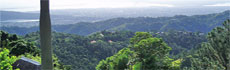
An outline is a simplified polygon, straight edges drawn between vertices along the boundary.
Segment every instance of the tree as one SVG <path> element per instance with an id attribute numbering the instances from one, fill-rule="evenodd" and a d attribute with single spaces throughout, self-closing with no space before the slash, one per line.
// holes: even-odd
<path id="1" fill-rule="evenodd" d="M 9 56 L 10 51 L 7 49 L 6 48 L 2 49 L 0 47 L 0 70 L 13 70 L 13 67 L 11 66 L 17 59 L 17 57 L 15 56 Z"/>
<path id="2" fill-rule="evenodd" d="M 181 61 L 181 59 L 179 59 L 175 61 L 172 59 L 168 57 L 169 51 L 172 49 L 161 39 L 152 37 L 152 35 L 146 32 L 137 32 L 135 36 L 134 37 L 130 39 L 130 43 L 129 47 L 125 48 L 121 50 L 116 54 L 110 57 L 106 58 L 106 60 L 104 60 L 100 61 L 96 68 L 98 70 L 122 70 L 126 69 L 131 70 L 154 70 L 169 69 L 173 70 L 175 69 L 179 69 Z"/>
<path id="3" fill-rule="evenodd" d="M 207 38 L 208 38 L 208 42 L 202 44 L 200 48 L 197 49 L 193 55 L 186 61 L 190 61 L 191 63 L 191 65 L 187 67 L 191 67 L 191 69 L 197 69 L 195 70 L 205 69 L 209 69 L 226 70 L 230 70 L 230 20 L 226 20 L 223 24 L 223 27 L 218 27 L 214 28 L 210 33 L 209 31 Z"/>
<path id="4" fill-rule="evenodd" d="M 36 45 L 35 47 L 35 42 L 30 42 L 26 41 L 18 36 L 14 34 L 10 34 L 6 32 L 2 31 L 0 31 L 0 40 L 1 38 L 0 43 L 1 41 L 0 45 L 2 45 L 2 46 L 0 49 L 1 52 L 0 53 L 0 68 L 1 68 L 0 70 L 13 70 L 10 68 L 12 68 L 11 64 L 13 63 L 15 63 L 13 62 L 17 60 L 17 58 L 21 58 L 21 56 L 23 56 L 39 62 L 41 63 L 40 50 Z M 53 56 L 54 60 L 53 59 L 54 70 L 68 70 L 72 69 L 70 67 L 72 66 L 67 65 L 63 65 L 60 61 L 56 56 Z M 1 49 L 2 48 L 4 48 L 6 49 Z M 4 45 L 3 43 L 4 41 Z"/>
<path id="5" fill-rule="evenodd" d="M 173 59 L 172 59 L 168 57 L 169 51 L 171 50 L 171 46 L 170 48 L 161 38 L 156 38 L 152 37 L 152 35 L 148 33 L 144 32 L 138 32 L 137 31 L 136 36 L 134 36 L 130 41 L 131 45 L 129 47 L 134 51 L 133 58 L 135 59 L 132 59 L 131 63 L 134 63 L 129 65 L 133 65 L 135 66 L 136 64 L 139 65 L 141 64 L 141 67 L 139 67 L 143 70 L 150 69 L 168 69 L 170 68 L 170 64 Z"/>
<path id="6" fill-rule="evenodd" d="M 219 55 L 218 62 L 225 67 L 226 70 L 230 70 L 230 20 L 226 20 L 223 24 L 223 27 L 218 27 L 212 30 L 208 35 L 208 43 L 209 41 L 211 48 L 212 46 L 214 50 L 218 52 L 217 55 Z"/>
<path id="7" fill-rule="evenodd" d="M 41 50 L 42 54 L 41 52 L 42 62 L 42 69 L 45 70 L 53 70 L 53 63 L 52 56 L 51 41 L 51 24 L 49 10 L 49 0 L 41 0 L 41 4 L 40 19 L 40 30 L 41 46 Z"/>
<path id="8" fill-rule="evenodd" d="M 40 49 L 33 44 L 34 43 L 23 41 L 25 40 L 17 40 L 19 41 L 14 41 L 9 44 L 10 47 L 11 45 L 10 54 L 11 55 L 13 55 L 18 56 L 26 53 L 30 53 L 34 55 L 39 55 Z"/>
<path id="9" fill-rule="evenodd" d="M 128 69 L 128 67 L 127 63 L 128 63 L 131 56 L 133 52 L 132 50 L 131 52 L 129 48 L 125 48 L 121 50 L 119 52 L 113 56 L 106 58 L 106 60 L 104 60 L 100 61 L 98 65 L 96 67 L 97 70 L 121 70 Z"/>
<path id="10" fill-rule="evenodd" d="M 6 32 L 2 31 L 0 31 L 0 42 L 1 48 L 5 48 L 9 50 L 10 50 L 10 55 L 18 56 L 26 53 L 30 53 L 34 55 L 39 55 L 40 49 L 34 45 L 34 42 L 28 42 L 22 39 L 18 36 L 14 34 L 10 34 Z"/>

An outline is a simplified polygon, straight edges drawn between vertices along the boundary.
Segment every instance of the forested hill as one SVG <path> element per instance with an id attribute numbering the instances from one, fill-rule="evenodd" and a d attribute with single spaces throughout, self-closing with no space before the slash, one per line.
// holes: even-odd
<path id="1" fill-rule="evenodd" d="M 101 31 L 88 36 L 79 36 L 79 35 L 63 33 L 53 32 L 52 45 L 53 45 L 54 53 L 59 57 L 60 61 L 67 65 L 71 65 L 73 70 L 95 70 L 95 68 L 99 61 L 113 55 L 123 48 L 128 47 L 130 38 L 134 36 L 134 32 L 126 31 L 117 31 L 113 32 L 105 31 Z M 205 36 L 201 33 L 184 32 L 178 31 L 171 31 L 169 32 L 148 32 L 151 34 L 155 37 L 162 38 L 168 45 L 172 47 L 172 49 L 171 54 L 175 55 L 179 54 L 183 54 L 180 52 L 184 52 L 189 50 L 202 42 L 206 42 Z M 35 32 L 27 34 L 24 38 L 28 41 L 31 42 L 36 42 L 36 45 L 39 46 L 39 32 Z M 173 56 L 176 57 L 178 56 Z"/>
<path id="2" fill-rule="evenodd" d="M 215 27 L 222 25 L 220 24 L 222 23 L 229 18 L 229 13 L 230 11 L 229 10 L 221 13 L 217 13 L 204 15 L 197 15 L 191 16 L 179 15 L 172 17 L 160 17 L 156 18 L 148 17 L 128 18 L 116 18 L 102 21 L 94 22 L 80 22 L 75 24 L 63 25 L 55 25 L 53 26 L 53 30 L 57 32 L 63 32 L 76 34 L 81 35 L 88 35 L 92 33 L 104 30 L 120 30 L 139 31 L 149 31 L 154 30 L 161 31 L 165 31 L 173 29 L 176 30 L 181 30 L 194 32 L 198 31 L 207 33 L 208 32 Z M 16 33 L 22 35 L 24 35 L 29 32 L 37 31 L 38 29 L 38 27 L 25 28 L 11 27 L 1 27 L 1 30 L 4 30 L 11 33 Z"/>
<path id="3" fill-rule="evenodd" d="M 140 31 L 144 31 L 157 30 L 164 31 L 172 29 L 179 30 L 183 30 L 195 32 L 196 31 L 204 32 L 208 32 L 215 27 L 221 25 L 221 23 L 225 21 L 228 17 L 230 11 L 225 11 L 225 12 L 213 14 L 204 15 L 200 15 L 188 16 L 180 15 L 172 17 L 163 17 L 155 18 L 147 17 L 129 18 L 116 18 L 103 21 L 102 21 L 91 23 L 84 22 L 71 25 L 58 26 L 54 26 L 54 29 L 59 32 L 75 33 L 78 34 L 83 35 L 87 35 L 97 31 L 106 30 L 121 30 Z"/>
<path id="4" fill-rule="evenodd" d="M 207 42 L 204 37 L 205 33 L 195 32 L 175 31 L 171 30 L 168 32 L 138 32 L 134 33 L 129 31 L 118 31 L 113 32 L 103 31 L 92 34 L 88 36 L 83 36 L 72 34 L 65 33 L 53 32 L 52 46 L 54 50 L 54 54 L 56 54 L 58 58 L 54 58 L 56 62 L 56 70 L 66 70 L 64 68 L 68 69 L 77 70 L 95 70 L 95 66 L 97 70 L 123 69 L 129 69 L 131 70 L 136 69 L 141 70 L 141 68 L 144 70 L 153 70 L 157 69 L 162 70 L 208 70 L 214 69 L 219 70 L 229 70 L 229 56 L 229 50 L 230 19 L 224 22 L 222 27 L 217 27 L 207 34 Z M 3 62 L 10 63 L 1 68 L 2 70 L 6 70 L 5 66 L 6 67 L 10 67 L 16 57 L 23 55 L 28 57 L 35 58 L 40 60 L 39 51 L 39 32 L 35 32 L 28 34 L 21 38 L 14 34 L 9 34 L 3 31 L 0 31 L 0 35 L 1 39 L 0 44 L 1 57 L 3 55 Z M 1 48 L 7 48 L 3 50 L 2 54 Z M 190 49 L 196 47 L 195 49 L 191 50 Z M 170 55 L 169 52 L 173 52 Z M 64 62 L 64 65 L 60 64 Z M 190 50 L 187 54 L 186 52 Z M 27 51 L 20 51 L 25 50 Z M 12 55 L 8 54 L 14 54 Z"/>
<path id="5" fill-rule="evenodd" d="M 104 31 L 104 32 L 93 34 L 95 35 L 87 36 L 81 36 L 72 34 L 62 33 L 53 32 L 53 36 L 52 44 L 54 51 L 54 52 L 63 63 L 66 64 L 71 65 L 73 70 L 95 70 L 95 68 L 99 61 L 106 58 L 107 57 L 111 56 L 121 49 L 128 46 L 128 39 L 134 35 L 132 32 L 123 31 L 121 32 L 115 32 L 113 33 Z M 28 34 L 23 37 L 29 41 L 36 42 L 39 47 L 39 32 L 34 32 L 29 34 Z"/>

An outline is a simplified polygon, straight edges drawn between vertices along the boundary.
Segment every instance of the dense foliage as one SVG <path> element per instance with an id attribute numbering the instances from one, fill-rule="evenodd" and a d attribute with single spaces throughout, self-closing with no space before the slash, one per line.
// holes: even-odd
<path id="1" fill-rule="evenodd" d="M 125 31 L 114 32 L 102 31 L 103 32 L 93 34 L 89 36 L 82 36 L 71 34 L 61 33 L 53 32 L 52 44 L 53 46 L 54 52 L 61 61 L 62 62 L 65 64 L 67 64 L 72 66 L 73 70 L 77 69 L 78 70 L 94 70 L 99 61 L 106 58 L 107 57 L 111 56 L 121 49 L 127 46 L 128 46 L 128 39 L 133 36 L 133 32 Z M 40 46 L 39 43 L 39 32 L 33 32 L 35 33 L 26 34 L 24 38 L 28 40 L 26 41 L 32 41 L 37 42 L 36 46 Z"/>
<path id="2" fill-rule="evenodd" d="M 170 54 L 173 54 L 173 56 L 176 55 L 181 54 L 179 55 L 184 55 L 180 52 L 184 52 L 185 53 L 193 48 L 197 46 L 203 42 L 206 42 L 205 33 L 198 32 L 194 32 L 180 31 L 171 30 L 167 32 L 155 32 L 154 31 L 153 36 L 160 38 L 162 38 L 171 48 L 172 46 L 172 51 L 170 51 Z"/>
<path id="3" fill-rule="evenodd" d="M 141 70 L 141 69 L 145 70 L 146 69 L 162 69 L 166 70 L 171 67 L 167 65 L 167 64 L 176 66 L 176 67 L 171 69 L 177 69 L 181 68 L 185 70 L 226 70 L 230 69 L 230 52 L 229 48 L 230 42 L 230 20 L 228 20 L 223 23 L 223 27 L 217 27 L 212 30 L 207 36 L 208 41 L 201 44 L 194 48 L 190 51 L 190 55 L 184 53 L 182 58 L 181 56 L 180 59 L 173 61 L 175 62 L 167 63 L 167 62 L 171 60 L 170 58 L 166 59 L 162 57 L 158 58 L 153 58 L 145 59 L 154 55 L 150 55 L 153 54 L 163 49 L 163 51 L 167 51 L 166 48 L 161 48 L 157 50 L 150 50 L 152 49 L 158 49 L 150 46 L 157 46 L 152 44 L 155 44 L 160 45 L 161 43 L 156 40 L 160 41 L 160 39 L 155 39 L 156 43 L 154 43 L 154 38 L 151 39 L 151 35 L 146 34 L 142 33 L 136 34 L 137 35 L 133 37 L 135 38 L 131 38 L 131 43 L 129 47 L 130 48 L 125 48 L 123 49 L 113 56 L 109 57 L 105 60 L 99 61 L 101 62 L 97 65 L 96 69 L 101 70 L 116 70 L 123 69 L 121 70 L 128 69 Z M 164 61 L 157 63 L 157 62 L 156 59 Z M 166 65 L 162 65 L 165 67 L 158 66 L 164 64 L 165 61 Z M 150 66 L 155 63 L 156 63 L 158 64 L 156 65 Z M 150 37 L 149 39 L 145 39 L 146 37 Z M 182 61 L 182 65 L 180 67 L 180 65 Z M 162 55 L 158 53 L 157 55 Z M 132 66 L 127 66 L 129 65 L 134 65 Z M 160 52 L 163 53 L 164 55 L 164 52 Z M 155 62 L 150 62 L 153 61 Z M 144 63 L 147 62 L 146 64 Z"/>
<path id="4" fill-rule="evenodd" d="M 0 48 L 0 70 L 13 70 L 12 64 L 17 60 L 17 57 L 15 56 L 9 56 L 9 52 L 11 52 L 9 50 L 5 48 L 3 49 Z"/>
<path id="5" fill-rule="evenodd" d="M 6 48 L 10 50 L 10 54 L 13 55 L 19 56 L 20 55 L 27 53 L 31 53 L 37 55 L 39 55 L 39 48 L 34 45 L 34 42 L 27 42 L 25 41 L 15 34 L 9 34 L 3 31 L 0 31 L 0 48 Z"/>
<path id="6" fill-rule="evenodd" d="M 137 32 L 135 36 L 134 37 L 130 39 L 130 43 L 131 43 L 128 48 L 125 48 L 121 50 L 116 54 L 113 56 L 106 58 L 106 60 L 102 60 L 97 66 L 96 69 L 99 70 L 126 70 L 124 69 L 133 70 L 152 70 L 157 69 L 155 70 L 164 69 L 166 70 L 171 69 L 179 69 L 180 67 L 180 60 L 173 62 L 173 59 L 172 59 L 168 57 L 169 51 L 172 49 L 161 39 L 152 37 L 152 35 L 145 32 Z"/>
<path id="7" fill-rule="evenodd" d="M 53 32 L 53 46 L 54 52 L 63 63 L 68 65 L 72 65 L 73 69 L 93 70 L 100 60 L 105 59 L 110 56 L 114 55 L 118 51 L 124 47 L 128 47 L 129 43 L 129 39 L 134 36 L 134 32 L 128 31 L 112 31 L 114 32 L 108 31 L 102 31 L 90 35 L 88 36 L 82 36 L 71 34 Z M 172 52 L 171 50 L 169 54 L 174 54 L 169 56 L 172 57 L 176 59 L 182 56 L 181 52 L 186 52 L 197 45 L 205 40 L 203 33 L 197 33 L 182 31 L 175 31 L 163 32 L 151 31 L 153 32 L 149 32 L 149 33 L 158 38 L 162 38 L 170 46 L 172 46 Z M 38 32 L 34 32 L 29 34 L 28 34 L 24 37 L 27 41 L 36 42 L 36 45 L 39 46 L 39 37 Z M 180 56 L 175 57 L 174 55 L 178 55 L 180 52 Z M 193 42 L 193 41 L 197 41 L 198 42 Z"/>
<path id="8" fill-rule="evenodd" d="M 188 67 L 189 69 L 202 70 L 208 70 L 212 69 L 217 70 L 229 70 L 230 68 L 230 20 L 228 20 L 223 23 L 223 27 L 218 27 L 214 28 L 210 33 L 209 31 L 207 38 L 208 38 L 208 42 L 204 43 L 193 52 L 193 54 L 185 58 L 187 59 L 183 64 L 186 70 Z"/>
<path id="9" fill-rule="evenodd" d="M 10 34 L 6 32 L 2 31 L 0 31 L 0 47 L 1 51 L 0 49 L 1 54 L 0 59 L 1 57 L 1 61 L 0 65 L 3 70 L 8 69 L 12 69 L 11 63 L 12 65 L 18 58 L 19 60 L 21 56 L 26 57 L 34 60 L 40 62 L 41 60 L 40 54 L 40 50 L 39 47 L 36 47 L 34 42 L 30 42 L 26 41 L 19 36 L 15 34 Z M 54 64 L 55 70 L 70 70 L 70 66 L 66 65 L 63 65 L 56 56 L 53 56 L 54 60 Z M 2 65 L 4 66 L 1 66 Z"/>

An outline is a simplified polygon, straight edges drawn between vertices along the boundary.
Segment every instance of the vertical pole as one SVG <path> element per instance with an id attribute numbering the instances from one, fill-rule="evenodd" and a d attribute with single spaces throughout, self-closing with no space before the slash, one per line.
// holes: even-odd
<path id="1" fill-rule="evenodd" d="M 53 65 L 52 56 L 51 41 L 51 23 L 50 19 L 49 6 L 49 0 L 39 0 L 41 1 L 40 4 L 41 5 L 40 8 L 40 37 L 41 41 L 40 39 L 41 43 L 41 57 L 42 61 L 41 62 L 42 66 L 42 70 L 53 70 Z"/>
<path id="2" fill-rule="evenodd" d="M 223 23 L 227 23 L 226 24 L 225 28 L 227 29 L 227 34 L 226 33 L 227 37 L 227 46 L 228 46 L 230 45 L 230 37 L 228 35 L 230 35 L 230 19 L 227 19 L 226 22 Z M 227 63 L 226 61 L 226 70 L 230 70 L 230 54 L 226 55 L 228 56 L 228 58 L 226 57 L 228 61 Z M 230 53 L 230 50 L 227 50 L 227 53 Z M 230 16 L 230 10 L 229 12 L 229 16 Z M 230 18 L 230 17 L 229 17 L 229 18 Z M 228 48 L 228 47 L 227 47 L 227 48 Z"/>

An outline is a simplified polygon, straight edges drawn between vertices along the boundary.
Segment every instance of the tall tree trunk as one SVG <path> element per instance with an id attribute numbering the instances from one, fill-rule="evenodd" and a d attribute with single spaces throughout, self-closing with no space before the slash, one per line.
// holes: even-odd
<path id="1" fill-rule="evenodd" d="M 41 4 L 40 2 L 41 7 L 40 10 L 41 8 L 40 13 L 40 31 L 41 47 L 41 55 L 42 63 L 41 61 L 42 66 L 42 70 L 53 70 L 53 65 L 52 56 L 51 41 L 51 24 L 49 10 L 49 0 L 41 0 Z"/>

